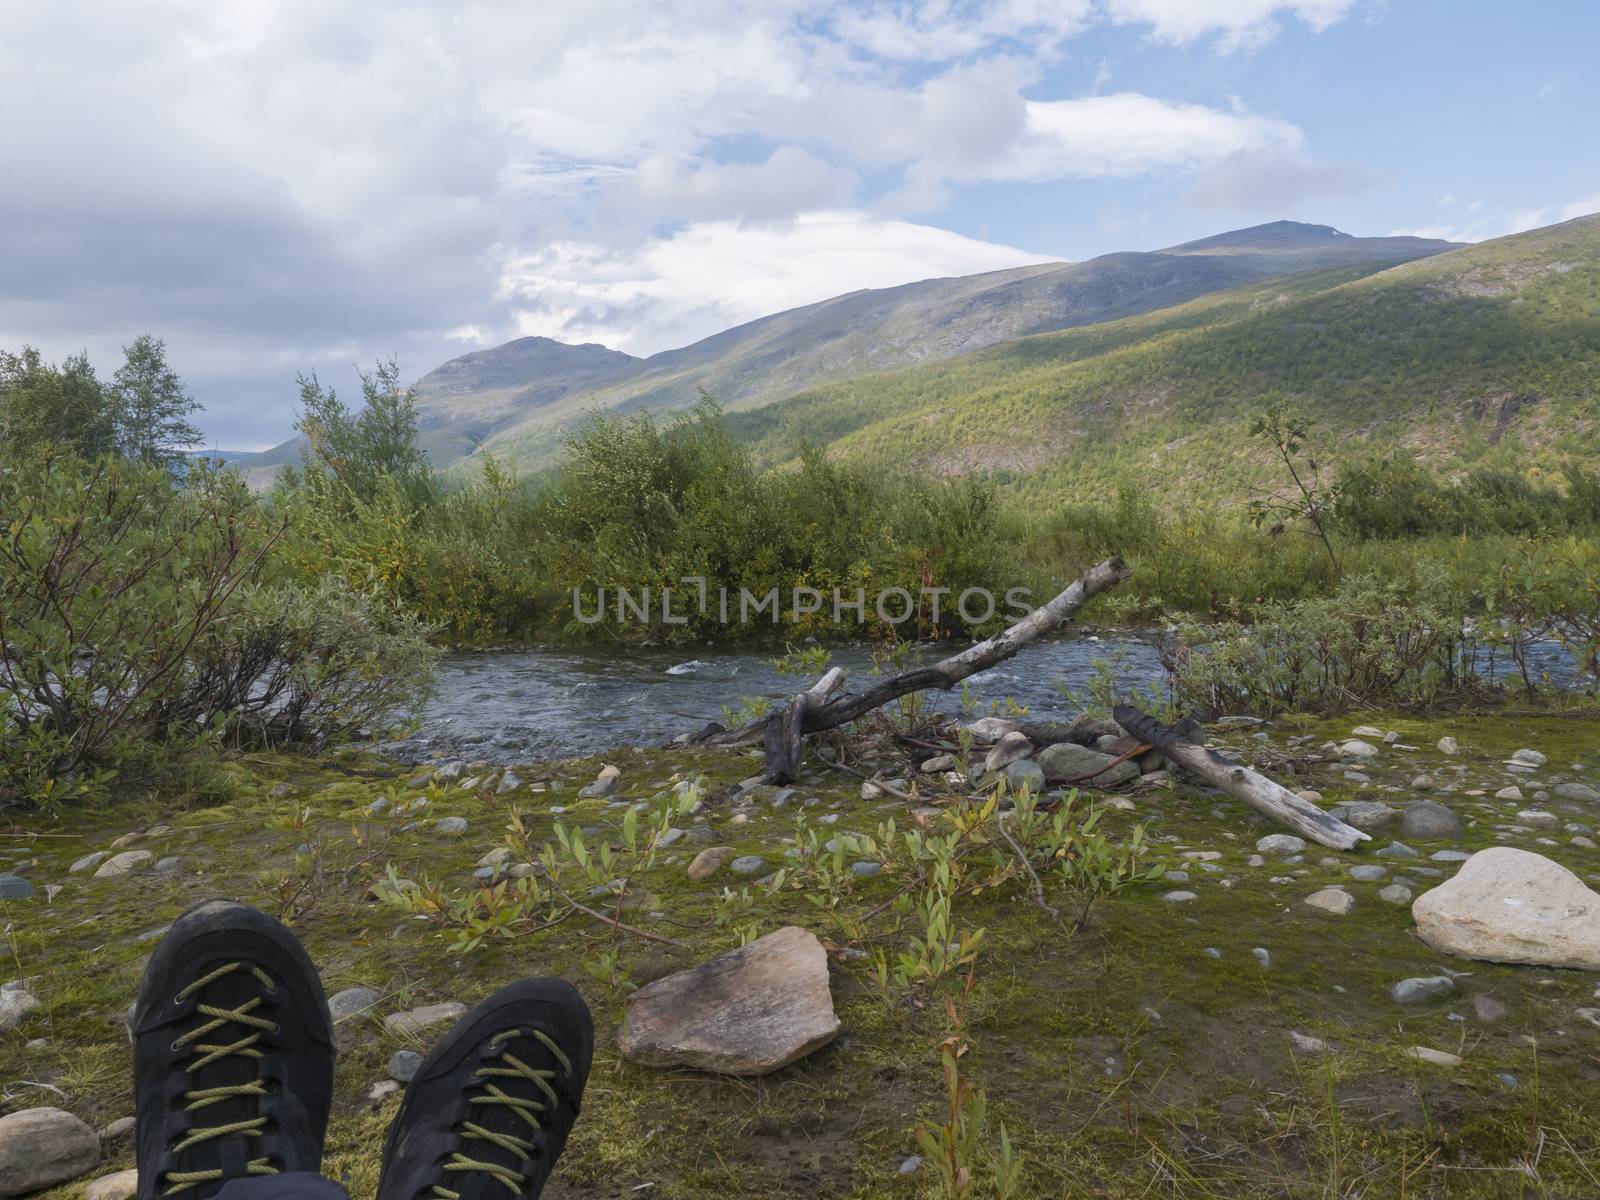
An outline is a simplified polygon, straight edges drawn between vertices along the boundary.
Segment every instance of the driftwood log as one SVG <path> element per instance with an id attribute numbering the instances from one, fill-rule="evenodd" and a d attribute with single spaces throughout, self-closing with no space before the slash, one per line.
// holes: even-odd
<path id="1" fill-rule="evenodd" d="M 851 722 L 900 697 L 922 690 L 947 690 L 969 676 L 1011 658 L 1025 646 L 1073 617 L 1091 598 L 1126 581 L 1133 572 L 1118 556 L 1091 567 L 1058 595 L 999 634 L 936 663 L 895 674 L 860 694 L 830 694 L 839 686 L 836 679 L 826 691 L 818 691 L 837 673 L 831 670 L 818 684 L 783 708 L 743 728 L 708 738 L 717 744 L 741 744 L 761 737 L 766 752 L 765 780 L 777 784 L 792 783 L 799 764 L 803 737 Z M 1063 725 L 1061 741 L 1069 738 Z"/>
<path id="2" fill-rule="evenodd" d="M 1340 821 L 1260 773 L 1233 762 L 1190 740 L 1181 731 L 1165 725 L 1131 705 L 1123 704 L 1114 707 L 1113 718 L 1131 736 L 1155 746 L 1170 761 L 1237 798 L 1264 815 L 1312 841 L 1334 849 L 1349 850 L 1368 838 L 1368 834 Z"/>

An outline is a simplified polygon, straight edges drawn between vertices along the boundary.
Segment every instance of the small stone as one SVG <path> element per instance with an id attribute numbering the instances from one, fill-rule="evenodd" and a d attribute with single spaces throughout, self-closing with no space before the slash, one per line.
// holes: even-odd
<path id="1" fill-rule="evenodd" d="M 112 1142 L 117 1141 L 132 1134 L 136 1125 L 136 1119 L 132 1116 L 124 1116 L 111 1122 L 99 1131 L 98 1136 L 102 1142 Z"/>
<path id="2" fill-rule="evenodd" d="M 1435 782 L 1431 777 L 1424 774 L 1419 774 L 1412 779 L 1410 785 L 1412 790 L 1425 792 L 1433 790 L 1435 786 Z"/>
<path id="3" fill-rule="evenodd" d="M 1379 890 L 1377 894 L 1384 902 L 1396 905 L 1407 905 L 1413 900 L 1413 892 L 1408 886 L 1398 883 L 1393 883 Z"/>
<path id="4" fill-rule="evenodd" d="M 40 1107 L 14 1112 L 0 1118 L 0 1197 L 19 1196 L 72 1180 L 94 1169 L 100 1161 L 100 1143 L 92 1128 L 72 1114 L 53 1107 Z"/>
<path id="5" fill-rule="evenodd" d="M 1431 861 L 1445 862 L 1464 862 L 1473 856 L 1468 852 L 1456 850 L 1439 850 L 1430 855 Z"/>
<path id="6" fill-rule="evenodd" d="M 1297 1053 L 1305 1055 L 1319 1055 L 1325 1053 L 1329 1050 L 1328 1044 L 1319 1038 L 1294 1031 L 1290 1031 L 1288 1036 L 1292 1045 Z"/>
<path id="7" fill-rule="evenodd" d="M 128 850 L 117 854 L 101 864 L 94 874 L 94 878 L 117 878 L 145 871 L 154 861 L 154 855 L 148 850 Z"/>
<path id="8" fill-rule="evenodd" d="M 1417 801 L 1406 808 L 1402 820 L 1402 827 L 1405 835 L 1422 840 L 1442 840 L 1459 838 L 1463 832 L 1460 820 L 1454 812 L 1445 806 L 1429 801 Z"/>
<path id="9" fill-rule="evenodd" d="M 658 848 L 669 848 L 684 837 L 686 831 L 678 827 L 667 827 L 661 834 L 656 843 Z"/>
<path id="10" fill-rule="evenodd" d="M 1413 1046 L 1406 1051 L 1406 1055 L 1413 1059 L 1433 1065 L 1445 1067 L 1453 1067 L 1461 1065 L 1462 1059 L 1457 1055 L 1420 1046 Z"/>
<path id="11" fill-rule="evenodd" d="M 391 801 L 387 798 L 380 798 L 373 801 L 368 805 L 366 810 L 368 815 L 372 817 L 376 817 L 381 816 L 388 811 L 391 806 Z"/>
<path id="12" fill-rule="evenodd" d="M 1305 840 L 1295 835 L 1276 833 L 1259 838 L 1255 846 L 1256 850 L 1261 853 L 1284 854 L 1300 853 L 1306 849 L 1307 844 Z"/>
<path id="13" fill-rule="evenodd" d="M 1184 890 L 1176 890 L 1163 894 L 1161 899 L 1168 902 L 1177 903 L 1189 902 L 1198 898 L 1195 892 Z"/>
<path id="14" fill-rule="evenodd" d="M 69 868 L 69 874 L 77 874 L 97 866 L 109 856 L 109 851 L 97 851 L 84 856 L 76 860 Z"/>
<path id="15" fill-rule="evenodd" d="M 1352 801 L 1337 805 L 1329 810 L 1329 815 L 1354 827 L 1366 831 L 1372 831 L 1388 825 L 1398 813 L 1397 809 L 1381 802 L 1371 801 Z"/>
<path id="16" fill-rule="evenodd" d="M 608 798 L 616 794 L 620 789 L 621 770 L 611 765 L 605 765 L 601 770 L 594 781 L 579 791 L 578 795 L 583 798 Z"/>
<path id="17" fill-rule="evenodd" d="M 1186 883 L 1190 881 L 1190 876 L 1188 872 L 1183 870 L 1168 870 L 1164 872 L 1163 877 L 1166 881 L 1176 883 Z"/>
<path id="18" fill-rule="evenodd" d="M 1252 954 L 1263 969 L 1270 968 L 1271 962 L 1270 952 L 1266 948 L 1260 947 L 1252 948 Z"/>
<path id="19" fill-rule="evenodd" d="M 1391 997 L 1395 1002 L 1405 1004 L 1416 1003 L 1454 992 L 1454 980 L 1447 976 L 1435 976 L 1433 977 L 1413 977 L 1398 982 L 1390 986 L 1389 991 Z"/>
<path id="20" fill-rule="evenodd" d="M 0 1032 L 6 1032 L 16 1027 L 32 1012 L 40 1006 L 40 1001 L 28 991 L 20 987 L 0 991 Z"/>
<path id="21" fill-rule="evenodd" d="M 402 1089 L 402 1084 L 392 1079 L 383 1079 L 374 1083 L 367 1094 L 368 1101 L 376 1105 L 380 1104 L 391 1096 L 399 1093 Z"/>
<path id="22" fill-rule="evenodd" d="M 89 1184 L 84 1193 L 84 1200 L 132 1200 L 137 1195 L 138 1185 L 138 1173 L 136 1168 L 130 1168 L 100 1177 Z"/>
<path id="23" fill-rule="evenodd" d="M 1361 725 L 1352 730 L 1353 737 L 1358 738 L 1373 738 L 1382 739 L 1385 732 L 1376 727 L 1368 725 Z"/>
<path id="24" fill-rule="evenodd" d="M 458 816 L 443 817 L 434 823 L 434 831 L 448 836 L 459 836 L 464 834 L 468 831 L 469 825 L 466 819 Z"/>
<path id="25" fill-rule="evenodd" d="M 1555 796 L 1564 799 L 1589 803 L 1600 802 L 1600 792 L 1586 784 L 1575 782 L 1557 783 L 1552 790 Z"/>
<path id="26" fill-rule="evenodd" d="M 1338 748 L 1341 755 L 1348 758 L 1365 759 L 1376 757 L 1379 752 L 1376 746 L 1359 739 L 1351 739 L 1341 744 Z"/>
<path id="27" fill-rule="evenodd" d="M 1503 801 L 1521 802 L 1524 798 L 1522 791 L 1514 784 L 1501 789 L 1494 793 L 1494 798 Z"/>
<path id="28" fill-rule="evenodd" d="M 521 789 L 525 785 L 514 770 L 507 770 L 502 776 L 498 782 L 495 790 L 497 795 L 505 795 Z"/>
<path id="29" fill-rule="evenodd" d="M 413 1080 L 424 1061 L 420 1053 L 405 1048 L 394 1053 L 388 1061 L 386 1069 L 390 1079 L 403 1084 Z"/>
<path id="30" fill-rule="evenodd" d="M 445 1002 L 420 1007 L 408 1011 L 391 1014 L 384 1018 L 384 1027 L 389 1034 L 399 1036 L 414 1035 L 429 1027 L 443 1022 L 456 1020 L 467 1013 L 466 1006 L 457 1002 Z"/>
<path id="31" fill-rule="evenodd" d="M 157 860 L 152 869 L 157 873 L 166 874 L 175 873 L 182 867 L 183 859 L 178 856 L 167 856 Z"/>
<path id="32" fill-rule="evenodd" d="M 652 1067 L 685 1067 L 740 1076 L 760 1076 L 782 1068 L 833 1040 L 840 1027 L 831 999 L 826 951 L 812 933 L 792 925 L 691 969 L 655 981 L 628 997 L 626 1019 L 617 1041 L 627 1060 Z"/>
<path id="33" fill-rule="evenodd" d="M 1375 882 L 1386 877 L 1388 872 L 1385 867 L 1375 864 L 1358 864 L 1349 868 L 1349 875 L 1354 879 L 1365 882 Z"/>
<path id="34" fill-rule="evenodd" d="M 737 852 L 733 847 L 723 846 L 715 846 L 706 849 L 697 854 L 688 866 L 686 874 L 689 879 L 698 882 L 709 878 L 722 868 Z"/>
<path id="35" fill-rule="evenodd" d="M 0 899 L 8 900 L 33 898 L 36 894 L 36 889 L 30 881 L 19 875 L 7 873 L 0 875 Z"/>
<path id="36" fill-rule="evenodd" d="M 987 773 L 1000 770 L 1012 763 L 1032 756 L 1035 747 L 1022 732 L 1012 731 L 1003 735 L 987 753 L 984 760 L 984 768 Z"/>
<path id="37" fill-rule="evenodd" d="M 280 782 L 273 787 L 269 793 L 269 798 L 273 800 L 280 800 L 285 798 L 293 792 L 293 786 L 286 782 Z"/>
<path id="38" fill-rule="evenodd" d="M 113 840 L 110 845 L 113 850 L 121 850 L 138 840 L 144 835 L 142 831 L 131 831 Z"/>
<path id="39" fill-rule="evenodd" d="M 1107 787 L 1139 779 L 1141 770 L 1133 761 L 1116 762 L 1116 756 L 1104 754 L 1072 743 L 1064 742 L 1046 747 L 1033 757 L 1050 780 L 1079 780 L 1088 777 L 1088 784 L 1097 787 Z"/>
<path id="40" fill-rule="evenodd" d="M 359 986 L 342 990 L 328 998 L 328 1006 L 332 1023 L 338 1024 L 366 1012 L 379 1002 L 381 995 L 377 990 L 369 987 Z"/>
<path id="41" fill-rule="evenodd" d="M 1035 762 L 1030 759 L 1023 759 L 1008 764 L 1004 772 L 1010 789 L 1014 792 L 1028 791 L 1036 797 L 1045 790 L 1046 778 L 1043 769 Z"/>
<path id="42" fill-rule="evenodd" d="M 744 875 L 754 875 L 764 870 L 767 864 L 763 858 L 757 855 L 746 855 L 734 859 L 729 863 L 729 867 L 735 874 Z"/>
<path id="43" fill-rule="evenodd" d="M 924 1159 L 918 1155 L 911 1155 L 903 1161 L 897 1169 L 899 1174 L 906 1175 L 913 1174 L 923 1165 Z"/>
<path id="44" fill-rule="evenodd" d="M 872 781 L 864 781 L 861 785 L 859 793 L 860 799 L 867 801 L 881 799 L 885 794 L 882 788 Z"/>
<path id="45" fill-rule="evenodd" d="M 1308 905 L 1336 915 L 1345 915 L 1352 911 L 1355 906 L 1355 898 L 1346 892 L 1335 888 L 1327 888 L 1318 891 L 1305 898 L 1304 903 Z"/>
<path id="46" fill-rule="evenodd" d="M 1460 749 L 1457 739 L 1451 736 L 1444 736 L 1437 741 L 1437 748 L 1439 752 L 1448 756 L 1459 755 Z"/>
<path id="47" fill-rule="evenodd" d="M 1534 828 L 1553 828 L 1560 824 L 1559 818 L 1555 814 L 1539 810 L 1528 809 L 1519 811 L 1516 816 L 1519 822 Z"/>
<path id="48" fill-rule="evenodd" d="M 1510 762 L 1519 765 L 1523 765 L 1537 768 L 1545 765 L 1548 761 L 1547 756 L 1541 752 L 1531 749 L 1518 749 L 1511 757 Z"/>
<path id="49" fill-rule="evenodd" d="M 514 857 L 513 851 L 508 846 L 498 846 L 485 853 L 475 864 L 478 868 L 489 868 L 497 870 L 506 867 Z"/>
<path id="50" fill-rule="evenodd" d="M 942 754 L 929 758 L 921 763 L 920 769 L 923 773 L 934 774 L 953 769 L 957 766 L 957 758 L 951 754 Z"/>

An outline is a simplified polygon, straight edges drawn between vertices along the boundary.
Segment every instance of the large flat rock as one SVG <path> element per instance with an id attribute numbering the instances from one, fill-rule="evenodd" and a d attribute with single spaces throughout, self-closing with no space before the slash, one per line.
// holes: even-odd
<path id="1" fill-rule="evenodd" d="M 830 996 L 826 952 L 813 934 L 799 927 L 786 927 L 691 969 L 658 980 L 630 996 L 624 1025 L 618 1040 L 625 1058 L 649 1067 L 689 1067 L 722 1074 L 756 1076 L 778 1070 L 833 1040 L 840 1027 Z"/>
<path id="2" fill-rule="evenodd" d="M 1435 949 L 1469 959 L 1600 970 L 1600 896 L 1564 867 L 1536 853 L 1505 846 L 1486 849 L 1471 856 L 1451 880 L 1418 896 L 1411 908 L 1421 939 Z"/>
<path id="3" fill-rule="evenodd" d="M 100 1144 L 94 1130 L 74 1115 L 53 1107 L 40 1107 L 12 1113 L 0 1118 L 0 1197 L 19 1196 L 74 1179 L 93 1169 L 100 1160 Z"/>

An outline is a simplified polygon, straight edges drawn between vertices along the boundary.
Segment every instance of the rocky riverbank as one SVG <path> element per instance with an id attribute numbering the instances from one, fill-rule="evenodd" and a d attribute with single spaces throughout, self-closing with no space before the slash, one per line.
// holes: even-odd
<path id="1" fill-rule="evenodd" d="M 880 747 L 858 763 L 872 782 L 809 764 L 791 789 L 751 783 L 758 760 L 734 751 L 647 752 L 505 768 L 450 760 L 404 770 L 367 756 L 322 763 L 259 755 L 236 765 L 230 795 L 212 803 L 151 798 L 99 811 L 21 820 L 0 845 L 0 982 L 0 1162 L 28 1162 L 26 1178 L 0 1169 L 0 1194 L 45 1186 L 48 1200 L 127 1195 L 132 1101 L 125 1018 L 145 955 L 170 919 L 203 897 L 229 894 L 290 918 L 324 972 L 342 1051 L 328 1166 L 362 1200 L 376 1183 L 371 1155 L 417 1057 L 465 1006 L 521 973 L 565 974 L 585 990 L 603 1034 L 585 1113 L 550 1196 L 921 1196 L 936 1189 L 913 1130 L 944 1103 L 937 1047 L 950 1032 L 944 1013 L 884 998 L 873 957 L 901 952 L 917 930 L 891 904 L 904 882 L 893 859 L 852 858 L 830 897 L 784 888 L 759 903 L 756 932 L 788 938 L 750 961 L 812 974 L 792 1044 L 772 1043 L 756 1080 L 622 1051 L 682 1038 L 698 965 L 737 946 L 717 899 L 793 863 L 810 842 L 897 826 L 938 828 L 967 763 Z M 1101 901 L 1080 934 L 1051 922 L 1021 886 L 969 887 L 957 902 L 961 926 L 985 931 L 963 1017 L 964 1066 L 1026 1160 L 1021 1195 L 1202 1196 L 1596 1196 L 1600 1142 L 1600 975 L 1600 897 L 1600 721 L 1593 717 L 1415 719 L 1369 714 L 1354 719 L 1235 722 L 1208 730 L 1207 740 L 1372 834 L 1358 852 L 1327 852 L 1262 823 L 1244 806 L 1144 760 L 1095 799 L 1113 842 L 1143 824 L 1157 878 Z M 625 817 L 642 803 L 691 790 L 694 798 L 620 903 L 630 924 L 661 939 L 618 938 L 578 921 L 462 951 L 438 921 L 375 898 L 386 872 L 448 894 L 540 872 L 504 840 L 513 817 L 539 845 L 559 820 L 599 843 L 620 838 Z M 1530 928 L 1489 913 L 1519 880 L 1563 902 Z M 993 765 L 1032 784 L 1031 755 Z"/>

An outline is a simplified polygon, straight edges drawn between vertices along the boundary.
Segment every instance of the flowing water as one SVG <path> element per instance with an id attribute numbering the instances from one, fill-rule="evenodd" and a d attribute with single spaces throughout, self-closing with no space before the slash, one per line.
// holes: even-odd
<path id="1" fill-rule="evenodd" d="M 757 696 L 781 703 L 814 681 L 812 676 L 783 675 L 773 666 L 773 652 L 754 649 L 531 649 L 451 653 L 441 663 L 437 695 L 421 714 L 420 733 L 386 748 L 400 758 L 416 760 L 444 755 L 503 762 L 592 755 L 624 746 L 659 744 L 723 718 L 723 708 Z M 1130 633 L 1087 635 L 1033 644 L 1014 658 L 967 679 L 967 701 L 980 716 L 994 703 L 1012 701 L 1027 708 L 1034 719 L 1069 720 L 1082 709 L 1067 693 L 1086 694 L 1097 660 L 1114 659 L 1120 688 L 1163 682 L 1165 674 L 1149 638 L 1158 635 L 1153 629 L 1142 636 Z M 833 650 L 831 665 L 846 668 L 848 689 L 860 690 L 873 682 L 871 647 L 849 646 Z M 1571 658 L 1552 641 L 1535 646 L 1531 659 L 1536 673 L 1564 686 L 1576 675 Z M 939 711 L 958 711 L 964 699 L 958 691 L 922 693 L 927 704 Z M 1478 659 L 1477 668 L 1484 675 L 1503 679 L 1512 667 L 1503 655 Z M 928 663 L 955 651 L 944 644 L 923 651 Z"/>
<path id="2" fill-rule="evenodd" d="M 722 648 L 695 651 L 659 649 L 537 649 L 450 654 L 441 663 L 437 697 L 423 710 L 420 733 L 391 748 L 403 758 L 425 758 L 440 753 L 494 761 L 518 761 L 593 754 L 622 746 L 658 744 L 722 718 L 722 708 L 756 696 L 780 702 L 813 683 L 814 677 L 782 674 L 774 668 L 772 651 Z M 985 714 L 992 701 L 1013 700 L 1039 717 L 1069 718 L 1081 708 L 1064 697 L 1061 689 L 1085 690 L 1094 670 L 1093 660 L 1122 654 L 1117 673 L 1124 682 L 1154 682 L 1164 673 L 1150 644 L 1129 636 L 1081 637 L 1038 643 L 1006 662 L 968 679 L 968 695 Z M 850 689 L 871 686 L 872 659 L 870 646 L 835 648 L 830 664 L 845 668 Z M 961 707 L 961 693 L 924 693 L 934 708 L 951 712 Z M 943 644 L 926 652 L 929 663 L 955 650 Z"/>

